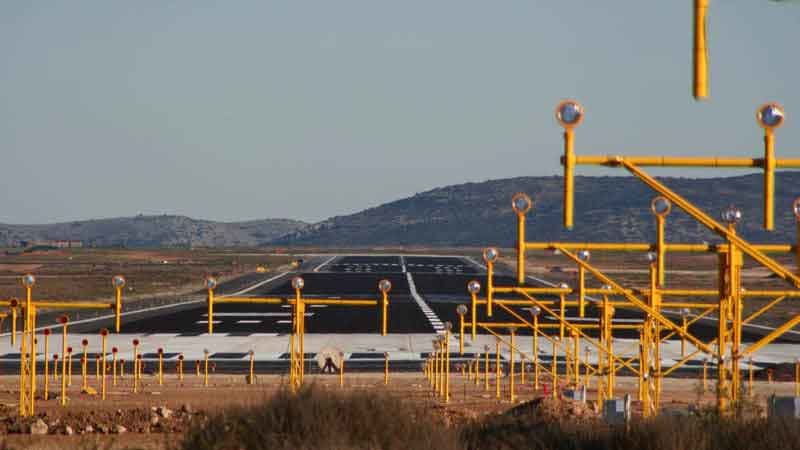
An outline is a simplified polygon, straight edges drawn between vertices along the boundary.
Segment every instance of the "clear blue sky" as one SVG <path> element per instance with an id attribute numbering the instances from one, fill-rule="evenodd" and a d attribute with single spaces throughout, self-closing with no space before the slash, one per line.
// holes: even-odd
<path id="1" fill-rule="evenodd" d="M 776 4 L 763 0 L 716 0 L 709 11 L 711 100 L 700 104 L 691 99 L 691 0 L 455 1 L 150 1 L 103 1 L 3 2 L 0 6 L 0 223 L 34 223 L 152 213 L 173 213 L 218 220 L 288 217 L 312 221 L 359 210 L 443 185 L 515 176 L 559 174 L 560 131 L 552 116 L 557 101 L 571 96 L 584 102 L 588 116 L 576 135 L 578 153 L 647 153 L 751 156 L 761 154 L 761 132 L 754 120 L 754 109 L 764 101 L 779 100 L 787 109 L 787 123 L 777 134 L 778 155 L 800 157 L 800 6 Z M 710 176 L 717 172 L 683 170 L 664 173 Z M 602 170 L 581 168 L 581 174 L 604 174 Z"/>

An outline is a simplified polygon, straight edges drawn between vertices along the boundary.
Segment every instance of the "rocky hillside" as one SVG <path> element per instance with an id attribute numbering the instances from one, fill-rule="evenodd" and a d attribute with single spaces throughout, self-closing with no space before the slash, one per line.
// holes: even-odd
<path id="1" fill-rule="evenodd" d="M 307 226 L 304 222 L 285 219 L 271 219 L 229 223 L 198 220 L 182 216 L 165 215 L 157 216 L 141 216 L 71 222 L 43 225 L 8 225 L 0 224 L 0 246 L 18 246 L 22 240 L 32 243 L 49 241 L 72 240 L 81 241 L 84 246 L 107 247 L 111 246 L 142 247 L 217 247 L 256 246 L 263 245 L 278 237 Z"/>
<path id="2" fill-rule="evenodd" d="M 320 223 L 296 230 L 273 242 L 282 245 L 321 245 L 344 246 L 381 245 L 425 245 L 458 246 L 510 245 L 514 242 L 516 222 L 509 202 L 515 192 L 526 192 L 535 200 L 535 208 L 528 214 L 527 240 L 607 240 L 636 241 L 654 238 L 654 220 L 649 210 L 649 204 L 655 193 L 636 179 L 629 177 L 576 177 L 575 229 L 568 231 L 562 225 L 562 177 L 549 177 L 524 177 L 463 184 L 439 188 L 350 215 L 334 217 Z M 748 238 L 765 242 L 794 242 L 796 238 L 792 202 L 800 193 L 800 172 L 781 172 L 777 174 L 776 231 L 769 233 L 762 231 L 762 176 L 757 174 L 725 178 L 694 179 L 686 178 L 662 178 L 663 182 L 718 219 L 721 210 L 731 204 L 739 205 L 745 215 L 740 230 Z M 667 238 L 672 241 L 717 241 L 715 237 L 681 211 L 674 209 L 667 222 Z"/>

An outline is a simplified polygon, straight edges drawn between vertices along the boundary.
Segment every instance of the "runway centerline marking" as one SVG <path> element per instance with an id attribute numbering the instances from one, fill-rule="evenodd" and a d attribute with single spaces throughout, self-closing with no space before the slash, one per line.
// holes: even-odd
<path id="1" fill-rule="evenodd" d="M 438 335 L 444 332 L 444 325 L 441 320 L 429 306 L 418 292 L 412 275 L 410 272 L 406 272 L 406 276 L 408 283 L 411 296 L 418 305 Z"/>

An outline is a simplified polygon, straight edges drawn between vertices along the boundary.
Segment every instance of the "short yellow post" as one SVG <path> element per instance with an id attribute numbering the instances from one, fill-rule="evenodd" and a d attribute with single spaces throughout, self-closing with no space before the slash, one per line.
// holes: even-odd
<path id="1" fill-rule="evenodd" d="M 249 354 L 249 373 L 248 384 L 253 386 L 254 382 L 254 351 L 250 349 Z"/>
<path id="2" fill-rule="evenodd" d="M 208 386 L 208 379 L 209 359 L 209 351 L 208 349 L 204 349 L 204 386 Z"/>
<path id="3" fill-rule="evenodd" d="M 388 385 L 389 381 L 389 354 L 388 352 L 384 352 L 384 385 Z M 462 376 L 463 374 L 463 367 L 462 369 Z"/>
<path id="4" fill-rule="evenodd" d="M 444 357 L 445 367 L 445 403 L 448 403 L 450 398 L 450 357 L 449 340 L 452 328 L 452 322 L 445 322 L 445 332 L 444 347 L 445 353 Z"/>
<path id="5" fill-rule="evenodd" d="M 66 405 L 67 372 L 67 366 L 68 360 L 70 367 L 70 379 L 71 377 L 71 358 L 70 356 L 72 351 L 71 347 L 67 347 L 67 328 L 69 320 L 66 315 L 59 316 L 58 322 L 62 324 L 62 364 L 61 371 L 62 369 L 61 382 L 61 397 L 60 402 L 62 406 Z"/>
<path id="6" fill-rule="evenodd" d="M 515 363 L 514 352 L 515 354 L 514 345 L 515 331 L 512 327 L 509 331 L 510 336 L 509 361 L 509 399 L 511 403 L 514 403 L 516 399 L 515 394 Z"/>
<path id="7" fill-rule="evenodd" d="M 501 365 L 500 354 L 501 349 L 500 346 L 500 340 L 499 337 L 496 341 L 495 376 L 496 398 L 499 400 L 501 397 L 501 368 L 500 363 Z"/>
<path id="8" fill-rule="evenodd" d="M 179 381 L 182 382 L 183 380 L 183 368 L 184 356 L 185 355 L 181 354 L 178 357 L 178 373 Z"/>
<path id="9" fill-rule="evenodd" d="M 102 368 L 101 396 L 102 401 L 106 399 L 106 378 L 107 366 L 106 368 L 107 360 L 106 356 L 107 346 L 107 340 L 108 330 L 104 328 L 100 330 L 101 338 L 101 346 Z"/>
<path id="10" fill-rule="evenodd" d="M 157 352 L 158 356 L 158 374 L 159 386 L 163 386 L 163 359 L 164 349 L 162 348 L 158 348 Z"/>
<path id="11" fill-rule="evenodd" d="M 484 388 L 487 393 L 489 390 L 489 349 L 490 349 L 489 345 L 485 345 L 484 350 L 485 350 L 484 357 Z"/>
<path id="12" fill-rule="evenodd" d="M 10 302 L 11 311 L 12 315 L 12 321 L 11 325 L 12 327 L 11 338 L 11 342 L 12 346 L 16 346 L 17 328 L 17 317 L 18 313 L 17 311 L 18 303 L 18 299 L 12 299 Z"/>
<path id="13" fill-rule="evenodd" d="M 702 381 L 702 392 L 705 394 L 707 391 L 707 372 L 708 362 L 707 357 L 703 359 Z"/>
<path id="14" fill-rule="evenodd" d="M 53 381 L 58 381 L 59 377 L 58 372 L 58 368 L 59 356 L 56 352 L 53 355 L 53 362 L 54 366 L 53 373 Z"/>
<path id="15" fill-rule="evenodd" d="M 125 360 L 124 359 L 120 359 L 119 361 L 120 379 L 124 379 Z"/>
<path id="16" fill-rule="evenodd" d="M 340 351 L 340 359 L 339 376 L 340 388 L 344 388 L 344 368 L 345 364 L 344 353 Z"/>
<path id="17" fill-rule="evenodd" d="M 553 399 L 558 399 L 558 383 L 557 360 L 557 349 L 558 337 L 553 338 L 552 353 L 552 364 L 551 368 L 552 376 L 552 392 L 551 394 Z"/>
<path id="18" fill-rule="evenodd" d="M 112 347 L 112 386 L 117 386 L 117 366 L 118 362 L 117 357 L 118 351 L 117 347 Z"/>
<path id="19" fill-rule="evenodd" d="M 44 388 L 43 399 L 48 401 L 49 391 L 49 362 L 48 358 L 49 352 L 49 337 L 51 333 L 50 329 L 46 328 L 43 332 L 44 336 Z"/>
<path id="20" fill-rule="evenodd" d="M 520 360 L 521 358 L 520 365 L 520 375 L 521 379 L 520 380 L 520 384 L 524 386 L 525 382 L 525 374 L 526 370 L 525 369 L 526 363 L 524 357 L 523 358 L 521 354 L 520 356 Z"/>
<path id="21" fill-rule="evenodd" d="M 795 362 L 795 392 L 795 397 L 800 397 L 800 358 L 798 358 Z"/>
<path id="22" fill-rule="evenodd" d="M 88 356 L 87 352 L 88 340 L 83 339 L 81 344 L 83 353 L 81 362 L 82 366 L 82 390 L 87 390 L 88 386 Z"/>
<path id="23" fill-rule="evenodd" d="M 142 354 L 138 354 L 136 358 L 135 372 L 135 376 L 134 391 L 135 393 L 137 391 L 141 382 L 143 369 L 143 365 Z"/>
<path id="24" fill-rule="evenodd" d="M 72 384 L 72 355 L 73 351 L 72 347 L 68 347 L 67 350 L 67 373 L 68 375 L 67 386 L 71 386 Z M 63 369 L 63 363 L 62 365 L 62 371 Z"/>
<path id="25" fill-rule="evenodd" d="M 749 359 L 748 376 L 748 396 L 751 397 L 753 396 L 753 391 L 754 371 L 752 358 Z"/>
<path id="26" fill-rule="evenodd" d="M 201 364 L 199 360 L 196 360 L 195 363 L 196 376 L 199 378 L 201 375 L 201 368 L 200 370 Z"/>
<path id="27" fill-rule="evenodd" d="M 137 339 L 132 340 L 133 346 L 133 392 L 138 393 L 139 373 L 138 369 L 139 365 L 139 359 L 138 350 L 139 340 Z"/>
<path id="28" fill-rule="evenodd" d="M 99 355 L 98 354 L 95 358 L 96 376 L 96 382 L 100 383 L 100 374 L 101 364 L 101 360 Z"/>

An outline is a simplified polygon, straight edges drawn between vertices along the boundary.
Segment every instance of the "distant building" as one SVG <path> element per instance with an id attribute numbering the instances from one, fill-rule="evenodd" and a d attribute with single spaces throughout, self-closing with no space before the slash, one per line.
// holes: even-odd
<path id="1" fill-rule="evenodd" d="M 45 240 L 29 241 L 21 240 L 19 242 L 19 246 L 24 248 L 41 246 L 44 247 L 52 247 L 61 249 L 68 248 L 83 248 L 83 242 L 79 240 Z"/>

